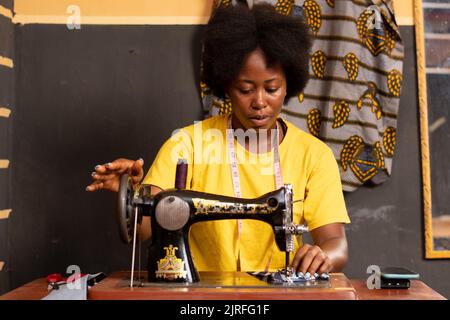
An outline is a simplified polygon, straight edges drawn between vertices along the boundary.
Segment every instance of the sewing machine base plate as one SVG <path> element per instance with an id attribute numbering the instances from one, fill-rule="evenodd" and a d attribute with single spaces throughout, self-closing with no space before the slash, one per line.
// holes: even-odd
<path id="1" fill-rule="evenodd" d="M 298 282 L 287 282 L 280 284 L 274 283 L 270 283 L 248 273 L 242 272 L 203 272 L 201 275 L 201 281 L 192 283 L 180 282 L 149 282 L 141 275 L 141 280 L 136 276 L 133 285 L 139 287 L 159 287 L 163 286 L 169 288 L 188 288 L 260 288 L 275 287 L 294 288 L 331 288 L 330 281 L 322 280 Z M 130 287 L 130 279 L 125 279 L 118 285 L 125 287 Z"/>
<path id="2" fill-rule="evenodd" d="M 134 287 L 130 288 L 130 272 L 115 272 L 92 288 L 89 293 L 89 299 L 127 299 L 136 300 L 140 299 L 151 300 L 164 300 L 168 299 L 177 300 L 252 300 L 280 300 L 313 299 L 351 300 L 356 299 L 356 292 L 347 277 L 341 273 L 330 274 L 330 280 L 313 283 L 299 283 L 286 285 L 270 284 L 247 273 L 239 272 L 200 272 L 200 282 L 194 283 L 184 283 L 146 282 L 146 272 L 140 271 L 141 281 L 137 280 L 139 273 L 135 273 Z"/>

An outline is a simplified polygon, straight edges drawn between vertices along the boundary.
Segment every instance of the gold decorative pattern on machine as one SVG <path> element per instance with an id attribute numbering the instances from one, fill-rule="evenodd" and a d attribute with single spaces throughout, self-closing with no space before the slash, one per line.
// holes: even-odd
<path id="1" fill-rule="evenodd" d="M 267 203 L 257 204 L 250 203 L 250 204 L 239 203 L 229 202 L 225 202 L 217 200 L 213 200 L 197 198 L 192 199 L 195 209 L 196 209 L 195 214 L 203 214 L 203 215 L 220 213 L 218 214 L 269 214 L 275 211 L 278 207 L 278 203 L 274 203 L 269 201 Z"/>
<path id="2" fill-rule="evenodd" d="M 185 263 L 181 258 L 176 257 L 175 252 L 179 247 L 173 247 L 173 245 L 169 245 L 169 247 L 164 247 L 164 250 L 166 250 L 166 256 L 158 261 L 157 264 L 158 270 L 154 273 L 156 273 L 156 278 L 161 278 L 165 279 L 170 280 L 181 278 L 185 279 L 188 272 L 184 270 Z"/>

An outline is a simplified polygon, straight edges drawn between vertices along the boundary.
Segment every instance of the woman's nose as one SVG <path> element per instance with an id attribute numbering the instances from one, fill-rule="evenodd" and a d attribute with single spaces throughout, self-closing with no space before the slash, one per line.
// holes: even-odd
<path id="1" fill-rule="evenodd" d="M 252 107 L 259 110 L 264 108 L 267 106 L 267 102 L 265 101 L 264 92 L 263 90 L 257 90 L 256 93 L 254 100 L 252 104 Z"/>

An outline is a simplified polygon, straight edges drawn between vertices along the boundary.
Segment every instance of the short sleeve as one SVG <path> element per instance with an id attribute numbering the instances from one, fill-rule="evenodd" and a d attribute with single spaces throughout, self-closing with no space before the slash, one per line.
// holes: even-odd
<path id="1" fill-rule="evenodd" d="M 334 223 L 351 223 L 348 216 L 344 199 L 338 166 L 334 156 L 330 148 L 326 147 L 322 153 L 318 158 L 316 163 L 308 178 L 306 186 L 306 194 L 304 202 L 304 219 L 310 230 L 312 230 L 324 225 Z"/>
<path id="2" fill-rule="evenodd" d="M 183 158 L 183 159 L 187 160 L 188 166 L 187 183 L 186 187 L 187 189 L 191 188 L 193 155 L 192 139 L 187 132 L 181 129 L 175 132 L 170 139 L 167 140 L 160 149 L 157 155 L 143 181 L 143 184 L 148 184 L 156 186 L 164 190 L 174 188 L 176 172 L 176 167 L 179 159 Z"/>

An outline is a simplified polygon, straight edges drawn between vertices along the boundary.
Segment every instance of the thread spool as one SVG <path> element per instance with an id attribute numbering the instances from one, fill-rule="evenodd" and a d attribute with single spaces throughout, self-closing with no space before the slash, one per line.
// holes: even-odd
<path id="1" fill-rule="evenodd" d="M 177 165 L 176 171 L 175 186 L 176 189 L 185 189 L 186 187 L 187 172 L 188 168 L 188 164 L 186 159 L 182 158 L 178 160 Z"/>

